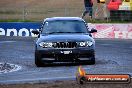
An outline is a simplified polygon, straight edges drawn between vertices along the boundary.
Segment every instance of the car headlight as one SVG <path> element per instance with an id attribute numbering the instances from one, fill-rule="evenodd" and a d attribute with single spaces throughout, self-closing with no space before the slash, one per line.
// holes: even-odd
<path id="1" fill-rule="evenodd" d="M 83 47 L 86 46 L 86 42 L 79 42 L 79 46 Z"/>
<path id="2" fill-rule="evenodd" d="M 91 41 L 87 41 L 83 42 L 79 42 L 79 46 L 82 47 L 92 46 L 93 44 L 93 42 Z"/>
<path id="3" fill-rule="evenodd" d="M 93 44 L 93 42 L 91 41 L 87 41 L 87 46 L 92 46 Z"/>
<path id="4" fill-rule="evenodd" d="M 40 46 L 44 48 L 51 48 L 53 45 L 53 43 L 49 42 L 40 42 L 39 45 Z"/>

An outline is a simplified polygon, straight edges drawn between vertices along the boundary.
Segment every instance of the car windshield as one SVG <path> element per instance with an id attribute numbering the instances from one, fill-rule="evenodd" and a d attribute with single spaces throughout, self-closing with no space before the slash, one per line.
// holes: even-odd
<path id="1" fill-rule="evenodd" d="M 46 21 L 44 24 L 43 28 L 42 33 L 50 34 L 55 33 L 88 33 L 87 27 L 86 26 L 84 22 L 83 21 L 71 20 L 73 21 L 69 20 L 63 20 L 59 21 L 61 20 L 58 20 L 54 21 Z"/>

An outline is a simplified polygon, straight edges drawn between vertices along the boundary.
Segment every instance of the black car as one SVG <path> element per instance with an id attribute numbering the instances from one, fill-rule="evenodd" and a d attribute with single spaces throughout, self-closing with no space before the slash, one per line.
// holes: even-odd
<path id="1" fill-rule="evenodd" d="M 88 63 L 95 64 L 95 42 L 93 38 L 92 37 L 91 33 L 97 32 L 97 30 L 95 29 L 91 29 L 91 31 L 88 30 L 88 26 L 82 18 L 76 17 L 53 17 L 51 18 L 46 18 L 43 22 L 41 27 L 39 31 L 35 30 L 31 31 L 33 32 L 31 33 L 38 34 L 38 38 L 36 39 L 35 48 L 35 64 L 39 67 L 47 64 L 48 63 L 60 63 L 64 62 L 73 63 Z"/>

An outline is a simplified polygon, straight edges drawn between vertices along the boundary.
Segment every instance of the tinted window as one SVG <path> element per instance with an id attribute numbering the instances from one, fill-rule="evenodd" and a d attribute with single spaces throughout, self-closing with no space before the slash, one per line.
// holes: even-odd
<path id="1" fill-rule="evenodd" d="M 60 32 L 69 33 L 67 32 L 74 33 L 87 33 L 88 31 L 84 22 L 82 21 L 72 21 L 66 20 L 62 20 L 60 21 L 49 21 L 48 23 L 48 21 L 44 23 L 44 27 L 43 28 L 42 33 L 56 33 Z"/>

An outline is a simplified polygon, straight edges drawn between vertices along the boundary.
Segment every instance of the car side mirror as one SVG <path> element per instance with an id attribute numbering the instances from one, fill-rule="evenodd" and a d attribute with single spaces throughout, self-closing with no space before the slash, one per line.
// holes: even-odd
<path id="1" fill-rule="evenodd" d="M 32 33 L 38 35 L 39 33 L 39 31 L 34 29 L 33 31 L 32 29 Z"/>
<path id="2" fill-rule="evenodd" d="M 90 33 L 94 33 L 98 31 L 97 30 L 93 28 L 92 28 L 90 32 Z"/>

